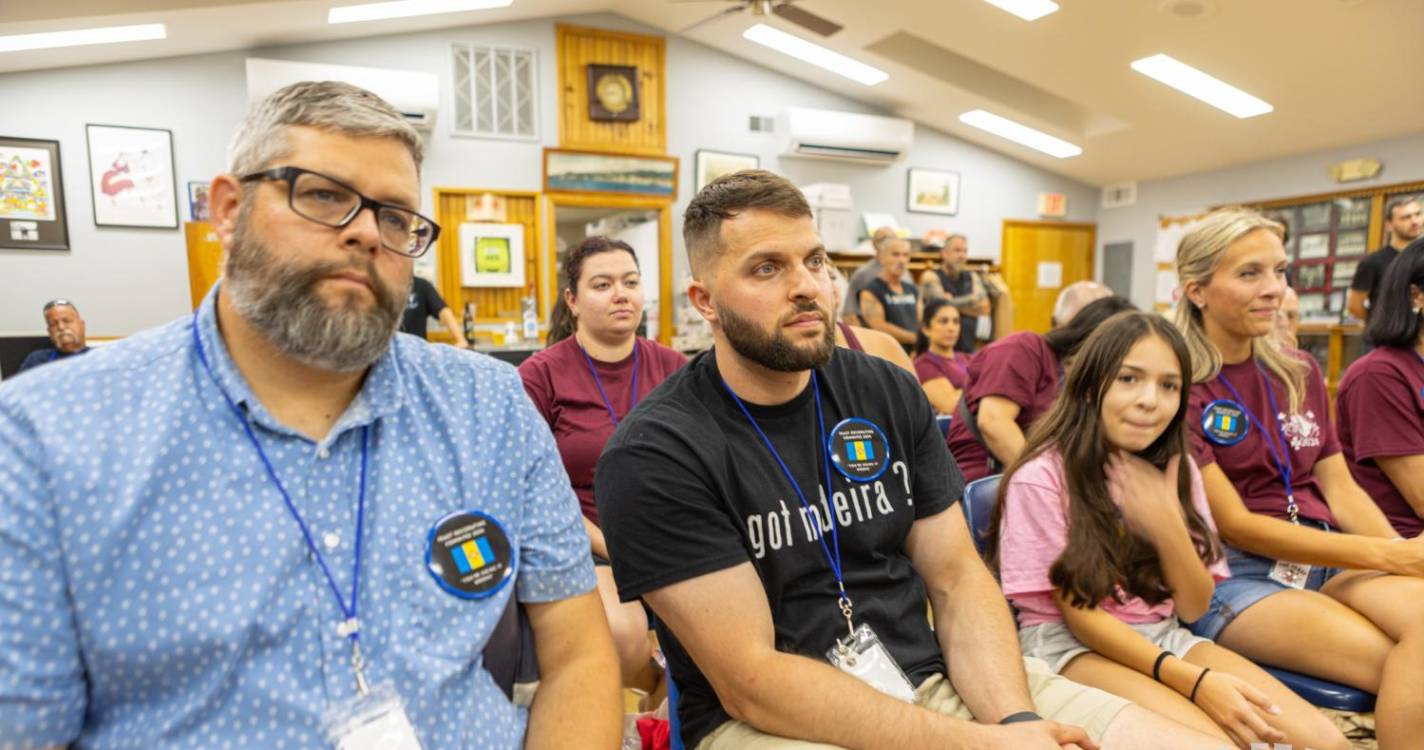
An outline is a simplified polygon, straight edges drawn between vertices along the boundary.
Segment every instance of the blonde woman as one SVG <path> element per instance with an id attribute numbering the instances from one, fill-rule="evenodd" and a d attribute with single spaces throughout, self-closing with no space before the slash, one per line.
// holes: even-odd
<path id="1" fill-rule="evenodd" d="M 1400 540 L 1380 510 L 1352 479 L 1329 418 L 1329 406 L 1319 367 L 1306 353 L 1279 350 L 1269 337 L 1286 288 L 1282 226 L 1250 210 L 1228 209 L 1211 214 L 1178 245 L 1177 268 L 1184 294 L 1175 318 L 1191 349 L 1193 381 L 1188 422 L 1211 510 L 1226 546 L 1232 577 L 1218 584 L 1206 614 L 1192 625 L 1193 632 L 1257 661 L 1343 683 L 1377 694 L 1376 730 L 1381 750 L 1424 748 L 1424 692 L 1424 573 L 1424 539 Z"/>

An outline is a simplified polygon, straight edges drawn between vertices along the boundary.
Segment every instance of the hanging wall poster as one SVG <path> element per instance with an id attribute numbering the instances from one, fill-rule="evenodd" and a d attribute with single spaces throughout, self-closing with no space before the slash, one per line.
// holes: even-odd
<path id="1" fill-rule="evenodd" d="M 95 226 L 170 228 L 179 227 L 171 130 L 90 124 L 86 126 L 88 142 Z"/>
<path id="2" fill-rule="evenodd" d="M 0 137 L 0 247 L 53 250 L 68 250 L 69 246 L 61 177 L 59 146 L 57 141 L 7 137 Z"/>

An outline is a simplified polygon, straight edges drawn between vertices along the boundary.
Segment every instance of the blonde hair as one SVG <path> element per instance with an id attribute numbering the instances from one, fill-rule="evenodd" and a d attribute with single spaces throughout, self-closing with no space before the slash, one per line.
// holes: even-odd
<path id="1" fill-rule="evenodd" d="M 1188 283 L 1208 284 L 1219 266 L 1223 255 L 1234 244 L 1252 232 L 1264 229 L 1281 238 L 1284 234 L 1284 226 L 1252 209 L 1232 207 L 1214 211 L 1201 220 L 1180 242 L 1177 250 L 1176 269 L 1183 291 Z M 1201 383 L 1213 379 L 1220 373 L 1223 363 L 1220 352 L 1206 335 L 1202 311 L 1183 293 L 1175 312 L 1175 323 L 1186 339 L 1193 367 L 1192 383 Z M 1304 394 L 1308 367 L 1294 356 L 1280 348 L 1268 334 L 1251 339 L 1252 356 L 1285 384 L 1292 414 L 1299 410 Z"/>

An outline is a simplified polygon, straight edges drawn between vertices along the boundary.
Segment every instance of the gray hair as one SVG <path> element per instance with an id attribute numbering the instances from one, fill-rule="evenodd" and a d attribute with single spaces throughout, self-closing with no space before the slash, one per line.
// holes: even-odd
<path id="1" fill-rule="evenodd" d="M 250 107 L 236 131 L 229 149 L 229 172 L 241 176 L 259 171 L 291 153 L 285 130 L 293 126 L 303 126 L 354 137 L 382 137 L 398 139 L 408 148 L 418 171 L 423 159 L 422 137 L 391 105 L 371 92 L 347 83 L 334 81 L 292 83 Z"/>
<path id="2" fill-rule="evenodd" d="M 1089 280 L 1083 280 L 1070 284 L 1061 290 L 1055 301 L 1052 317 L 1052 323 L 1056 326 L 1066 325 L 1079 311 L 1088 304 L 1098 299 L 1111 296 L 1112 292 L 1109 288 L 1097 282 Z"/>

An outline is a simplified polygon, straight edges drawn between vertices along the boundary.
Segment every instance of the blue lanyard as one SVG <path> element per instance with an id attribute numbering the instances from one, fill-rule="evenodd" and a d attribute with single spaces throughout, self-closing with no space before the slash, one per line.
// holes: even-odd
<path id="1" fill-rule="evenodd" d="M 46 362 L 53 362 L 58 358 L 60 353 L 58 349 L 56 349 L 51 352 L 51 354 Z"/>
<path id="2" fill-rule="evenodd" d="M 1266 391 L 1276 425 L 1274 436 L 1266 428 L 1264 424 L 1253 412 L 1223 372 L 1218 374 L 1219 381 L 1225 385 L 1245 413 L 1249 420 L 1257 426 L 1282 477 L 1285 485 L 1288 515 L 1292 523 L 1298 523 L 1299 508 L 1294 499 L 1288 439 L 1280 422 L 1279 413 L 1270 381 L 1261 365 L 1256 363 Z M 1278 449 L 1275 436 L 1279 437 L 1280 444 Z"/>
<path id="3" fill-rule="evenodd" d="M 287 508 L 299 527 L 310 551 L 316 559 L 345 618 L 338 631 L 349 638 L 352 645 L 352 663 L 359 694 L 364 695 L 370 691 L 364 674 L 364 662 L 360 648 L 360 624 L 358 616 L 359 574 L 361 561 L 370 430 L 369 425 L 362 427 L 362 447 L 351 594 L 349 606 L 341 593 L 326 561 L 315 542 L 308 526 L 297 509 L 256 436 L 249 420 L 221 386 L 208 361 L 199 335 L 197 317 L 195 313 L 192 330 L 197 354 L 205 369 L 241 425 L 262 463 L 271 481 L 281 495 Z"/>
<path id="4" fill-rule="evenodd" d="M 828 514 L 834 552 L 827 545 L 819 521 L 819 515 L 812 507 L 799 484 L 770 440 L 742 401 L 723 379 L 724 388 L 756 432 L 788 480 L 808 516 L 816 519 L 816 537 L 826 557 L 839 589 L 839 605 L 851 633 L 855 634 L 852 620 L 853 608 L 844 583 L 838 537 L 837 524 L 833 514 Z M 827 442 L 817 376 L 813 369 L 810 382 L 815 402 L 819 438 L 818 443 L 825 474 L 825 490 L 828 494 L 833 492 L 829 459 L 826 453 Z"/>
<path id="5" fill-rule="evenodd" d="M 582 346 L 578 345 L 586 360 L 588 367 L 606 407 L 613 425 L 615 429 L 620 421 L 605 390 L 593 359 Z M 638 345 L 635 337 L 632 358 L 632 366 L 633 372 L 629 412 L 638 404 Z"/>

